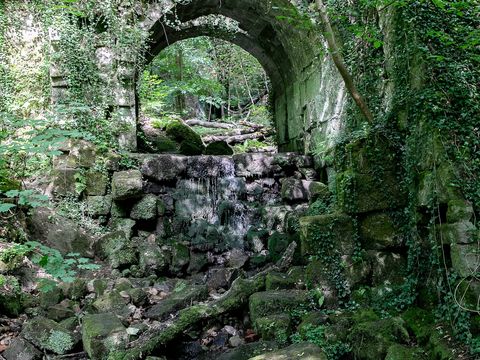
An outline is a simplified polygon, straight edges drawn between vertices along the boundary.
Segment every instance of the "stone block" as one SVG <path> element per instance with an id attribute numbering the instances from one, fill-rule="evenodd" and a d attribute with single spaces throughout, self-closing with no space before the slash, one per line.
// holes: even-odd
<path id="1" fill-rule="evenodd" d="M 154 220 L 157 216 L 157 209 L 158 199 L 156 195 L 148 194 L 135 204 L 131 210 L 130 217 L 135 220 Z"/>
<path id="2" fill-rule="evenodd" d="M 301 252 L 303 256 L 314 255 L 330 255 L 334 252 L 338 252 L 342 255 L 351 255 L 354 250 L 354 244 L 355 234 L 354 230 L 353 219 L 345 214 L 338 213 L 334 214 L 302 217 L 299 219 L 300 225 Z"/>
<path id="3" fill-rule="evenodd" d="M 126 329 L 118 318 L 114 314 L 108 313 L 104 313 L 102 314 L 93 314 L 85 315 L 83 319 L 83 326 L 82 333 L 83 347 L 91 359 L 107 359 L 109 353 L 116 350 L 123 350 L 128 342 L 128 334 L 126 333 Z"/>
<path id="4" fill-rule="evenodd" d="M 255 329 L 262 339 L 266 341 L 274 340 L 282 344 L 287 343 L 291 330 L 291 317 L 287 314 L 275 314 L 256 319 L 255 325 Z"/>
<path id="5" fill-rule="evenodd" d="M 235 164 L 235 168 L 236 176 L 243 177 L 265 177 L 269 175 L 273 174 L 274 169 L 273 162 L 273 158 L 271 155 L 261 154 L 239 154 L 233 156 L 233 160 Z"/>
<path id="6" fill-rule="evenodd" d="M 105 173 L 97 171 L 89 171 L 86 176 L 86 187 L 85 191 L 87 195 L 94 196 L 101 196 L 105 195 L 107 191 L 108 181 L 108 177 Z"/>
<path id="7" fill-rule="evenodd" d="M 143 192 L 143 188 L 142 175 L 140 171 L 136 170 L 129 170 L 127 171 L 117 172 L 113 174 L 112 185 L 112 192 L 113 200 L 124 200 L 141 197 Z"/>
<path id="8" fill-rule="evenodd" d="M 149 178 L 160 182 L 165 181 L 170 181 L 175 180 L 182 177 L 185 173 L 187 168 L 187 164 L 188 158 L 183 156 L 173 155 L 163 154 L 165 155 L 160 155 L 149 158 L 144 161 L 141 167 L 141 171 L 143 175 Z"/>
<path id="9" fill-rule="evenodd" d="M 376 176 L 369 174 L 361 174 L 348 170 L 337 175 L 336 180 L 338 205 L 344 212 L 356 214 L 393 209 L 401 207 L 405 205 L 407 201 L 407 196 L 402 188 L 400 181 L 397 179 L 394 173 L 385 173 L 381 176 Z"/>
<path id="10" fill-rule="evenodd" d="M 395 223 L 392 218 L 392 217 L 384 213 L 368 215 L 361 221 L 360 228 L 360 235 L 362 242 L 364 248 L 369 250 L 376 249 L 397 248 L 403 245 L 403 240 L 401 230 Z"/>
<path id="11" fill-rule="evenodd" d="M 88 196 L 86 201 L 87 203 L 87 207 L 89 215 L 93 217 L 106 216 L 110 213 L 111 208 L 112 204 L 112 197 L 109 195 L 105 196 Z"/>

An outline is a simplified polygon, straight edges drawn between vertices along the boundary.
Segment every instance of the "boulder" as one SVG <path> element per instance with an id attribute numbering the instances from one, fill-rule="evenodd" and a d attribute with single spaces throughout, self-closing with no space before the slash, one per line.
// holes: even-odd
<path id="1" fill-rule="evenodd" d="M 69 156 L 75 159 L 76 165 L 79 167 L 90 168 L 94 165 L 96 160 L 97 154 L 96 146 L 92 143 L 88 141 L 80 139 L 73 139 L 73 138 L 65 141 L 59 148 L 59 150 L 69 154 Z"/>
<path id="2" fill-rule="evenodd" d="M 84 316 L 83 320 L 82 335 L 83 345 L 84 349 L 92 360 L 102 360 L 108 358 L 108 354 L 116 350 L 123 350 L 128 342 L 129 338 L 126 329 L 118 318 L 114 315 L 110 313 L 104 313 L 102 314 L 91 314 Z"/>
<path id="3" fill-rule="evenodd" d="M 206 299 L 208 295 L 207 287 L 203 285 L 186 285 L 182 288 L 177 287 L 170 296 L 166 298 L 146 311 L 146 317 L 151 319 L 160 320 L 172 313 L 192 304 L 192 302 Z"/>
<path id="4" fill-rule="evenodd" d="M 159 274 L 166 270 L 170 262 L 170 254 L 163 250 L 157 245 L 153 242 L 145 242 L 139 246 L 139 264 L 140 270 L 144 272 L 148 276 L 154 274 Z"/>
<path id="5" fill-rule="evenodd" d="M 157 155 L 159 156 L 148 157 L 143 163 L 141 167 L 141 173 L 146 177 L 159 182 L 166 181 L 170 181 L 175 180 L 179 178 L 185 173 L 187 166 L 187 157 L 175 155 Z"/>
<path id="6" fill-rule="evenodd" d="M 112 192 L 113 200 L 124 200 L 137 198 L 141 197 L 143 192 L 143 188 L 142 175 L 140 171 L 136 170 L 128 170 L 114 173 L 112 180 Z"/>
<path id="7" fill-rule="evenodd" d="M 305 288 L 305 268 L 298 266 L 293 267 L 286 273 L 269 272 L 266 276 L 266 290 L 276 290 L 297 289 L 301 289 Z"/>
<path id="8" fill-rule="evenodd" d="M 255 323 L 255 329 L 262 339 L 266 341 L 272 340 L 276 341 L 281 344 L 285 344 L 288 340 L 291 330 L 291 317 L 287 314 L 276 314 L 263 317 L 257 319 Z"/>
<path id="9" fill-rule="evenodd" d="M 354 250 L 353 240 L 355 237 L 354 227 L 352 218 L 344 214 L 338 213 L 333 214 L 302 217 L 299 220 L 300 227 L 301 251 L 303 256 L 314 255 L 331 255 L 333 251 L 337 251 L 343 255 L 352 255 Z"/>
<path id="10" fill-rule="evenodd" d="M 223 141 L 216 141 L 207 145 L 205 152 L 206 155 L 233 155 L 234 153 L 233 148 L 229 146 L 227 142 Z"/>
<path id="11" fill-rule="evenodd" d="M 13 339 L 10 345 L 1 355 L 6 360 L 41 360 L 43 355 L 43 354 L 30 343 L 20 337 L 16 337 L 18 338 Z"/>
<path id="12" fill-rule="evenodd" d="M 179 152 L 183 155 L 191 156 L 196 155 L 201 155 L 205 150 L 205 146 L 200 136 L 190 127 L 184 123 L 180 121 L 173 121 L 167 125 L 166 129 L 166 133 L 168 137 L 177 142 L 180 143 L 180 148 Z"/>
<path id="13" fill-rule="evenodd" d="M 78 195 L 76 191 L 77 175 L 80 170 L 75 168 L 59 167 L 61 168 L 54 168 L 52 175 L 53 179 L 52 186 L 52 190 L 53 194 L 60 196 L 65 196 L 74 194 Z"/>
<path id="14" fill-rule="evenodd" d="M 133 229 L 136 224 L 136 221 L 131 219 L 125 218 L 116 218 L 111 220 L 110 227 L 113 231 L 121 231 L 125 233 L 126 238 L 130 239 L 132 237 L 133 233 Z"/>
<path id="15" fill-rule="evenodd" d="M 99 257 L 107 258 L 112 268 L 122 268 L 137 263 L 137 249 L 134 247 L 133 242 L 128 239 L 124 231 L 115 231 L 105 235 L 97 241 L 95 245 Z"/>
<path id="16" fill-rule="evenodd" d="M 71 253 L 78 253 L 82 256 L 87 257 L 93 257 L 93 239 L 73 221 L 64 217 L 57 215 L 53 210 L 45 208 L 37 208 L 32 210 L 31 215 L 28 220 L 28 228 L 31 235 L 35 240 L 59 251 L 64 255 Z"/>
<path id="17" fill-rule="evenodd" d="M 86 201 L 87 205 L 88 213 L 91 216 L 95 218 L 101 216 L 107 216 L 110 212 L 112 205 L 112 198 L 110 194 L 105 196 L 88 196 Z"/>
<path id="18" fill-rule="evenodd" d="M 24 324 L 21 334 L 24 338 L 40 349 L 51 351 L 57 354 L 64 354 L 74 349 L 75 343 L 74 335 L 59 324 L 52 320 L 39 316 L 28 321 Z"/>
<path id="19" fill-rule="evenodd" d="M 308 300 L 308 291 L 292 290 L 279 290 L 277 291 L 268 291 L 255 293 L 249 297 L 249 310 L 251 319 L 253 323 L 259 318 L 269 315 L 283 313 L 298 309 L 305 305 Z"/>
<path id="20" fill-rule="evenodd" d="M 120 291 L 115 290 L 113 291 L 108 291 L 106 292 L 95 300 L 92 305 L 95 310 L 100 313 L 110 313 L 114 314 L 118 316 L 125 317 L 129 315 L 130 311 L 127 305 L 130 299 L 121 295 Z"/>
<path id="21" fill-rule="evenodd" d="M 360 235 L 364 248 L 369 250 L 376 249 L 397 248 L 401 246 L 403 242 L 401 229 L 397 226 L 389 215 L 384 213 L 369 215 L 361 221 L 360 228 Z"/>
<path id="22" fill-rule="evenodd" d="M 233 156 L 233 160 L 235 164 L 235 170 L 236 176 L 243 177 L 265 177 L 274 173 L 273 157 L 269 155 L 258 153 L 251 154 L 245 153 L 247 154 L 239 154 Z"/>
<path id="23" fill-rule="evenodd" d="M 196 156 L 188 158 L 187 167 L 187 178 L 202 178 L 217 177 L 215 178 L 232 177 L 235 170 L 233 161 L 230 157 L 222 156 Z"/>
<path id="24" fill-rule="evenodd" d="M 14 317 L 18 317 L 24 309 L 24 303 L 23 305 L 24 296 L 17 278 L 13 276 L 9 275 L 1 275 L 2 280 L 2 284 L 0 287 L 0 313 L 9 316 Z"/>
<path id="25" fill-rule="evenodd" d="M 371 321 L 361 321 L 354 325 L 348 337 L 352 345 L 352 350 L 356 358 L 362 360 L 373 360 L 384 359 L 387 354 L 388 350 L 392 345 L 399 344 L 407 344 L 409 340 L 409 333 L 405 327 L 405 323 L 400 317 L 391 318 Z"/>
<path id="26" fill-rule="evenodd" d="M 146 221 L 155 219 L 157 215 L 157 210 L 158 200 L 157 196 L 152 194 L 148 194 L 136 203 L 131 210 L 130 217 L 135 220 L 146 220 Z"/>
<path id="27" fill-rule="evenodd" d="M 300 343 L 298 344 L 294 344 L 284 349 L 256 356 L 249 359 L 250 360 L 289 360 L 293 359 L 297 360 L 327 360 L 327 357 L 321 348 L 311 343 Z"/>

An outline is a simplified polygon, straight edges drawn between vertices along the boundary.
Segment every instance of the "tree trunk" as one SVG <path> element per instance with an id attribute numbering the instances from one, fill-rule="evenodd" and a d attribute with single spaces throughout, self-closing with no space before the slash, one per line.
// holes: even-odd
<path id="1" fill-rule="evenodd" d="M 337 44 L 331 23 L 328 16 L 326 7 L 322 0 L 316 0 L 316 2 L 320 15 L 321 20 L 325 28 L 324 36 L 327 42 L 330 53 L 335 64 L 343 79 L 348 91 L 354 100 L 358 107 L 369 123 L 373 123 L 374 117 L 364 99 L 357 89 L 354 83 L 353 78 L 346 67 L 343 57 Z"/>

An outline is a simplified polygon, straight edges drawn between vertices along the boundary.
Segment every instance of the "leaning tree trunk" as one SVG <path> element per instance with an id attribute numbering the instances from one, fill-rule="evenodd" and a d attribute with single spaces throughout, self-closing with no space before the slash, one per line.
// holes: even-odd
<path id="1" fill-rule="evenodd" d="M 329 51 L 336 66 L 345 83 L 347 89 L 358 107 L 369 123 L 373 123 L 373 115 L 370 110 L 364 99 L 357 89 L 354 83 L 353 78 L 346 66 L 343 57 L 337 44 L 331 23 L 328 16 L 326 7 L 322 0 L 316 0 L 316 2 L 319 12 L 321 20 L 325 28 L 324 36 L 328 45 Z"/>

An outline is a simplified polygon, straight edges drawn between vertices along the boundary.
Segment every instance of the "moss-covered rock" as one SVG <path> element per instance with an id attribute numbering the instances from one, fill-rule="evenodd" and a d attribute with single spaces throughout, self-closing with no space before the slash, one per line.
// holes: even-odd
<path id="1" fill-rule="evenodd" d="M 22 330 L 21 335 L 37 347 L 43 350 L 48 350 L 58 354 L 64 354 L 72 350 L 75 344 L 75 340 L 72 333 L 54 321 L 43 317 L 36 317 L 26 322 Z"/>
<path id="2" fill-rule="evenodd" d="M 172 247 L 172 260 L 170 265 L 170 269 L 171 273 L 176 274 L 180 273 L 187 268 L 190 260 L 190 251 L 188 247 L 184 244 L 177 242 Z"/>
<path id="3" fill-rule="evenodd" d="M 388 348 L 387 355 L 385 360 L 409 360 L 416 359 L 420 360 L 424 359 L 424 360 L 428 359 L 427 355 L 423 349 L 416 347 L 411 347 L 403 345 L 396 344 Z"/>
<path id="4" fill-rule="evenodd" d="M 436 329 L 433 329 L 427 345 L 426 347 L 429 353 L 431 359 L 440 360 L 450 360 L 458 358 L 453 350 L 449 345 L 445 339 L 444 335 L 440 334 Z"/>
<path id="5" fill-rule="evenodd" d="M 30 343 L 19 337 L 13 339 L 9 346 L 2 354 L 5 360 L 41 360 L 43 355 L 43 354 Z"/>
<path id="6" fill-rule="evenodd" d="M 203 285 L 190 285 L 184 284 L 183 288 L 180 287 L 173 291 L 171 295 L 157 304 L 151 307 L 146 313 L 146 317 L 153 319 L 162 319 L 169 314 L 179 310 L 180 309 L 191 304 L 192 302 L 204 300 L 208 295 L 207 287 Z"/>
<path id="7" fill-rule="evenodd" d="M 92 305 L 95 310 L 100 313 L 110 313 L 125 317 L 129 314 L 129 310 L 126 306 L 129 299 L 122 296 L 119 291 L 108 291 L 106 292 L 95 300 Z"/>
<path id="8" fill-rule="evenodd" d="M 354 244 L 353 240 L 355 237 L 353 222 L 352 218 L 344 214 L 338 213 L 333 214 L 301 217 L 300 224 L 301 252 L 303 256 L 314 255 L 331 255 L 331 252 L 338 251 L 343 255 L 351 255 L 354 250 Z"/>
<path id="9" fill-rule="evenodd" d="M 88 213 L 91 216 L 95 218 L 101 216 L 107 216 L 110 212 L 112 205 L 112 198 L 109 194 L 105 196 L 88 196 L 86 201 L 87 205 Z"/>
<path id="10" fill-rule="evenodd" d="M 108 313 L 100 314 L 87 315 L 83 318 L 82 337 L 84 349 L 92 360 L 103 360 L 108 358 L 108 354 L 115 351 L 124 349 L 128 341 L 128 335 L 125 328 L 118 318 L 115 315 Z"/>
<path id="11" fill-rule="evenodd" d="M 280 259 L 290 242 L 290 239 L 288 235 L 283 233 L 275 232 L 268 238 L 268 244 L 269 256 L 272 261 L 275 262 Z"/>
<path id="12" fill-rule="evenodd" d="M 372 282 L 373 286 L 380 286 L 385 284 L 390 285 L 403 283 L 405 280 L 407 262 L 404 256 L 396 253 L 375 251 L 369 251 L 367 256 L 370 260 L 372 267 Z"/>
<path id="13" fill-rule="evenodd" d="M 390 215 L 383 213 L 369 215 L 361 221 L 360 228 L 360 234 L 363 246 L 366 249 L 382 249 L 398 247 L 402 245 L 402 235 L 401 230 L 394 222 Z"/>
<path id="14" fill-rule="evenodd" d="M 475 242 L 475 244 L 452 244 L 450 248 L 451 250 L 451 256 L 452 266 L 455 271 L 462 277 L 467 277 L 478 274 L 478 267 L 480 259 L 480 254 L 478 251 L 478 246 Z"/>
<path id="15" fill-rule="evenodd" d="M 259 318 L 274 314 L 285 313 L 303 308 L 307 305 L 308 297 L 307 291 L 291 290 L 281 290 L 277 291 L 271 291 L 259 292 L 252 295 L 249 300 L 249 311 L 251 319 L 253 323 Z"/>
<path id="16" fill-rule="evenodd" d="M 115 231 L 108 234 L 99 239 L 96 245 L 97 254 L 103 258 L 107 258 L 112 268 L 124 268 L 129 266 L 138 262 L 137 251 L 133 244 L 123 231 Z"/>
<path id="17" fill-rule="evenodd" d="M 315 345 L 310 343 L 301 343 L 297 344 L 294 344 L 286 348 L 277 351 L 271 352 L 254 357 L 248 360 L 289 360 L 293 359 L 304 360 L 327 360 L 327 356 L 325 354 L 322 349 Z"/>
<path id="18" fill-rule="evenodd" d="M 469 221 L 473 218 L 474 212 L 473 207 L 471 203 L 465 200 L 461 199 L 454 199 L 449 201 L 447 211 L 447 221 L 450 223 L 465 221 Z"/>
<path id="19" fill-rule="evenodd" d="M 113 200 L 124 200 L 141 197 L 143 190 L 142 174 L 137 170 L 128 170 L 114 173 L 112 180 L 112 192 Z"/>
<path id="20" fill-rule="evenodd" d="M 351 170 L 348 170 L 341 173 L 337 174 L 336 181 L 338 205 L 343 212 L 357 214 L 393 209 L 404 206 L 408 197 L 406 195 L 400 181 L 396 177 L 394 173 L 385 173 L 380 176 L 375 176 L 371 174 L 364 174 L 356 173 Z"/>
<path id="21" fill-rule="evenodd" d="M 281 344 L 285 344 L 289 337 L 291 330 L 291 317 L 287 314 L 276 314 L 258 318 L 255 322 L 255 330 L 260 336 L 263 340 L 273 340 Z"/>
<path id="22" fill-rule="evenodd" d="M 266 279 L 266 290 L 272 290 L 295 289 L 301 289 L 305 287 L 305 271 L 303 267 L 297 266 L 290 269 L 287 273 L 283 273 L 271 272 L 267 274 Z"/>
<path id="23" fill-rule="evenodd" d="M 458 244 L 470 244 L 476 242 L 478 239 L 479 234 L 478 230 L 474 224 L 467 220 L 463 220 L 455 223 L 447 223 L 441 224 L 436 227 L 436 232 L 435 234 L 439 242 L 447 245 Z"/>
<path id="24" fill-rule="evenodd" d="M 200 155 L 205 152 L 205 147 L 201 138 L 196 132 L 187 125 L 180 121 L 172 121 L 167 125 L 166 130 L 166 134 L 173 140 L 180 143 L 180 153 L 184 155 L 190 156 L 195 155 Z"/>
<path id="25" fill-rule="evenodd" d="M 458 187 L 454 185 L 457 179 L 453 165 L 446 161 L 437 166 L 435 172 L 429 171 L 423 172 L 420 176 L 420 181 L 418 187 L 418 204 L 421 206 L 429 206 L 433 197 L 440 203 L 448 204 L 452 200 L 462 200 L 463 198 Z"/>
<path id="26" fill-rule="evenodd" d="M 90 170 L 86 175 L 86 186 L 85 191 L 87 195 L 92 196 L 102 196 L 106 194 L 108 183 L 108 175 L 103 172 L 94 170 Z"/>
<path id="27" fill-rule="evenodd" d="M 400 318 L 389 318 L 380 320 L 361 322 L 354 325 L 349 336 L 353 352 L 357 359 L 364 360 L 373 360 L 384 359 L 387 354 L 388 350 L 391 346 L 399 343 L 406 344 L 409 339 L 408 331 L 404 328 L 405 322 Z"/>
<path id="28" fill-rule="evenodd" d="M 233 155 L 234 153 L 233 148 L 228 145 L 229 144 L 224 141 L 216 141 L 207 145 L 205 152 L 206 155 Z"/>
<path id="29" fill-rule="evenodd" d="M 434 324 L 434 317 L 433 312 L 422 309 L 416 307 L 412 307 L 402 314 L 402 318 L 405 322 L 408 329 L 416 338 L 418 343 L 422 345 L 427 343 L 432 332 L 435 327 Z"/>
<path id="30" fill-rule="evenodd" d="M 135 220 L 146 220 L 146 221 L 155 219 L 157 215 L 157 204 L 158 200 L 157 196 L 151 194 L 147 194 L 133 206 L 132 211 L 131 209 L 130 217 Z"/>
<path id="31" fill-rule="evenodd" d="M 9 316 L 16 317 L 20 315 L 24 308 L 23 299 L 24 301 L 24 296 L 21 291 L 20 286 L 17 279 L 13 276 L 8 276 L 0 275 L 0 313 Z"/>

